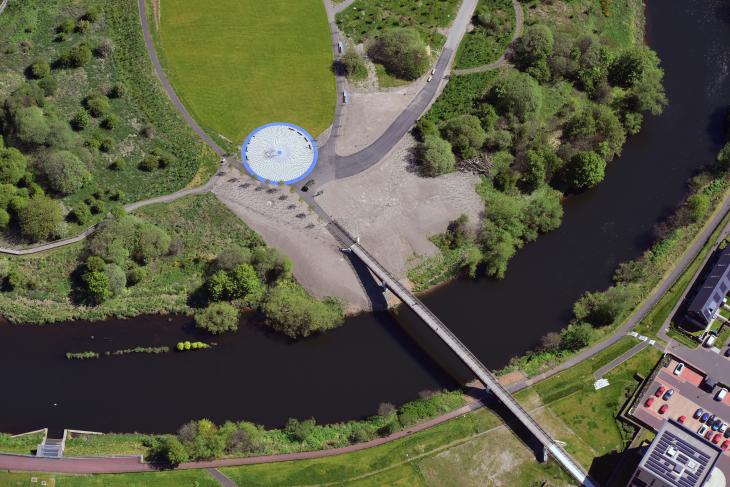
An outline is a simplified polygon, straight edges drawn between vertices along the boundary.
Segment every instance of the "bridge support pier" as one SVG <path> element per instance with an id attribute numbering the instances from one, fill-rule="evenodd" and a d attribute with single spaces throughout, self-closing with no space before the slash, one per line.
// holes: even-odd
<path id="1" fill-rule="evenodd" d="M 548 449 L 543 445 L 541 449 L 541 454 L 542 452 L 541 458 L 542 456 L 541 461 L 543 463 L 547 463 L 548 459 Z"/>

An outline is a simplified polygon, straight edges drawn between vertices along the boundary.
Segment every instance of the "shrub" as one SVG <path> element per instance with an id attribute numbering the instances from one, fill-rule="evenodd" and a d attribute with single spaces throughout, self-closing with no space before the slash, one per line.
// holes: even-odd
<path id="1" fill-rule="evenodd" d="M 41 60 L 35 62 L 29 67 L 29 71 L 31 75 L 34 79 L 40 79 L 44 78 L 49 75 L 51 70 L 49 64 L 45 61 Z"/>
<path id="2" fill-rule="evenodd" d="M 417 148 L 417 157 L 421 170 L 424 175 L 433 177 L 453 171 L 455 167 L 455 160 L 450 143 L 437 136 L 428 136 Z"/>
<path id="3" fill-rule="evenodd" d="M 144 171 L 150 172 L 159 168 L 159 158 L 153 155 L 146 155 L 139 164 L 139 168 Z"/>
<path id="4" fill-rule="evenodd" d="M 478 118 L 473 115 L 461 115 L 448 120 L 441 128 L 441 132 L 446 140 L 450 143 L 455 153 L 463 159 L 471 158 L 476 156 L 484 143 L 486 134 L 482 127 Z"/>
<path id="5" fill-rule="evenodd" d="M 342 56 L 341 61 L 347 77 L 353 80 L 362 80 L 368 77 L 368 72 L 367 67 L 364 61 L 354 48 L 350 47 L 344 55 Z"/>
<path id="6" fill-rule="evenodd" d="M 109 169 L 116 171 L 121 171 L 125 169 L 126 167 L 126 163 L 124 159 L 119 158 L 114 161 L 109 165 Z"/>
<path id="7" fill-rule="evenodd" d="M 0 147 L 0 183 L 14 185 L 18 184 L 23 176 L 26 172 L 28 164 L 27 158 L 19 151 L 14 148 L 4 148 Z"/>
<path id="8" fill-rule="evenodd" d="M 127 281 L 128 285 L 135 285 L 142 281 L 146 275 L 146 271 L 143 267 L 135 266 L 128 271 L 127 276 Z"/>
<path id="9" fill-rule="evenodd" d="M 50 186 L 52 190 L 61 194 L 70 194 L 76 192 L 86 184 L 91 181 L 92 176 L 86 167 L 73 153 L 66 151 L 57 151 L 50 154 L 45 161 L 44 169 Z"/>
<path id="10" fill-rule="evenodd" d="M 84 283 L 85 283 L 87 291 L 91 300 L 95 304 L 99 304 L 110 298 L 112 296 L 112 292 L 110 289 L 109 277 L 104 271 L 91 271 L 86 273 L 82 277 Z"/>
<path id="11" fill-rule="evenodd" d="M 90 221 L 92 216 L 89 207 L 85 203 L 81 202 L 74 207 L 72 214 L 75 221 L 81 225 L 85 225 L 86 223 Z"/>
<path id="12" fill-rule="evenodd" d="M 124 84 L 120 82 L 113 84 L 108 93 L 109 98 L 123 98 L 126 92 L 126 88 Z"/>
<path id="13" fill-rule="evenodd" d="M 42 109 L 36 106 L 17 108 L 13 117 L 13 122 L 16 134 L 18 138 L 22 143 L 30 145 L 40 145 L 45 143 L 50 130 L 47 120 Z"/>
<path id="14" fill-rule="evenodd" d="M 138 228 L 137 243 L 134 256 L 139 262 L 147 263 L 156 258 L 168 252 L 171 239 L 169 235 L 162 229 L 156 226 L 149 224 L 143 224 Z"/>
<path id="15" fill-rule="evenodd" d="M 63 218 L 60 206 L 57 202 L 45 196 L 35 196 L 25 205 L 18 209 L 18 221 L 20 228 L 22 234 L 32 241 L 37 241 L 48 238 L 56 234 L 59 226 Z"/>
<path id="16" fill-rule="evenodd" d="M 218 334 L 229 331 L 236 331 L 238 328 L 238 310 L 230 304 L 223 302 L 216 302 L 210 304 L 207 308 L 200 312 L 196 313 L 195 317 L 196 327 L 206 330 L 214 334 Z"/>
<path id="17" fill-rule="evenodd" d="M 114 50 L 114 44 L 112 40 L 108 38 L 103 38 L 105 39 L 100 40 L 97 45 L 95 51 L 96 55 L 102 58 L 109 58 L 113 54 Z"/>
<path id="18" fill-rule="evenodd" d="M 106 96 L 99 94 L 95 94 L 86 98 L 85 103 L 86 108 L 93 117 L 97 118 L 105 116 L 110 110 L 109 100 Z"/>
<path id="19" fill-rule="evenodd" d="M 76 24 L 75 31 L 79 33 L 84 34 L 90 31 L 91 29 L 92 23 L 82 18 L 78 20 Z"/>
<path id="20" fill-rule="evenodd" d="M 175 436 L 163 436 L 158 439 L 151 449 L 150 453 L 153 459 L 157 462 L 165 464 L 173 467 L 185 462 L 190 458 L 185 448 Z"/>
<path id="21" fill-rule="evenodd" d="M 96 23 L 99 20 L 100 16 L 100 12 L 99 8 L 95 6 L 92 6 L 87 9 L 86 13 L 82 16 L 82 19 L 92 23 Z"/>
<path id="22" fill-rule="evenodd" d="M 64 18 L 61 22 L 56 29 L 57 33 L 71 34 L 74 30 L 75 26 L 75 21 L 70 18 Z"/>
<path id="23" fill-rule="evenodd" d="M 79 131 L 85 130 L 89 125 L 91 120 L 89 115 L 86 110 L 81 110 L 75 114 L 70 123 L 73 129 Z"/>
<path id="24" fill-rule="evenodd" d="M 430 65 L 430 61 L 425 44 L 416 30 L 408 28 L 392 29 L 384 32 L 373 42 L 368 51 L 369 55 L 374 61 L 383 65 L 388 73 L 405 80 L 413 80 L 424 74 Z"/>
<path id="25" fill-rule="evenodd" d="M 101 152 L 108 153 L 113 149 L 114 143 L 112 139 L 108 137 L 105 137 L 100 140 L 99 145 L 99 149 Z"/>
<path id="26" fill-rule="evenodd" d="M 108 285 L 111 296 L 119 296 L 125 288 L 127 283 L 125 272 L 117 264 L 106 264 L 104 271 L 108 279 Z"/>
<path id="27" fill-rule="evenodd" d="M 528 74 L 513 70 L 508 70 L 498 77 L 492 86 L 488 94 L 488 98 L 499 112 L 504 115 L 512 115 L 524 122 L 539 110 L 542 101 L 538 83 Z"/>
<path id="28" fill-rule="evenodd" d="M 65 68 L 78 68 L 83 66 L 89 62 L 92 57 L 92 53 L 88 46 L 84 43 L 81 43 L 73 47 L 59 58 L 59 65 Z"/>
<path id="29" fill-rule="evenodd" d="M 114 114 L 110 114 L 105 118 L 103 119 L 100 125 L 103 129 L 112 130 L 118 127 L 120 120 L 118 116 Z"/>
<path id="30" fill-rule="evenodd" d="M 50 76 L 46 76 L 38 82 L 39 87 L 41 88 L 45 96 L 50 97 L 55 95 L 58 85 L 57 81 L 54 77 Z"/>
<path id="31" fill-rule="evenodd" d="M 572 189 L 579 191 L 593 187 L 603 180 L 605 173 L 606 162 L 603 158 L 594 152 L 581 152 L 573 156 L 566 167 L 567 175 L 567 182 Z"/>
<path id="32" fill-rule="evenodd" d="M 570 351 L 575 351 L 589 345 L 593 330 L 590 324 L 586 323 L 578 323 L 576 324 L 571 324 L 560 332 L 561 342 L 561 348 Z"/>

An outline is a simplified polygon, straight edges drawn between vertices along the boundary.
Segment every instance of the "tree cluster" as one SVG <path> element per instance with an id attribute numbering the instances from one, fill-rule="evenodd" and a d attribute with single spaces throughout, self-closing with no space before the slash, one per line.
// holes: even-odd
<path id="1" fill-rule="evenodd" d="M 415 29 L 409 28 L 399 28 L 384 31 L 372 41 L 368 49 L 368 55 L 374 62 L 382 64 L 388 73 L 405 80 L 414 80 L 426 73 L 431 63 L 426 44 Z"/>

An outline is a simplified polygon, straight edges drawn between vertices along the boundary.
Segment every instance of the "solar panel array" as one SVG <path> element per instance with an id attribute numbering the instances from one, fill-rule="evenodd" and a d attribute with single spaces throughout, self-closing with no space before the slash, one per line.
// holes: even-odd
<path id="1" fill-rule="evenodd" d="M 645 459 L 644 468 L 664 480 L 680 487 L 696 487 L 705 476 L 705 472 L 711 462 L 711 456 L 703 452 L 670 431 L 665 431 L 654 441 L 658 442 L 653 448 L 649 457 Z M 674 447 L 679 452 L 674 460 L 665 454 L 670 447 Z M 692 461 L 699 465 L 694 473 L 687 466 Z"/>

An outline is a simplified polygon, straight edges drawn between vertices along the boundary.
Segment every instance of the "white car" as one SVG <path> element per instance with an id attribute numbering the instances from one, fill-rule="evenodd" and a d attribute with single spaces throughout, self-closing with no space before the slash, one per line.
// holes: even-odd
<path id="1" fill-rule="evenodd" d="M 715 400 L 718 401 L 723 401 L 728 391 L 726 388 L 722 388 L 716 393 L 715 398 Z"/>
<path id="2" fill-rule="evenodd" d="M 726 423 L 722 423 L 719 428 L 719 432 L 722 433 L 724 433 L 727 429 L 727 425 Z"/>
<path id="3" fill-rule="evenodd" d="M 685 366 L 684 363 L 680 362 L 681 363 L 678 363 L 674 370 L 674 375 L 678 375 L 677 376 L 681 375 L 682 372 Z"/>
<path id="4" fill-rule="evenodd" d="M 708 428 L 706 425 L 701 425 L 697 432 L 698 436 L 702 436 L 707 432 Z"/>

